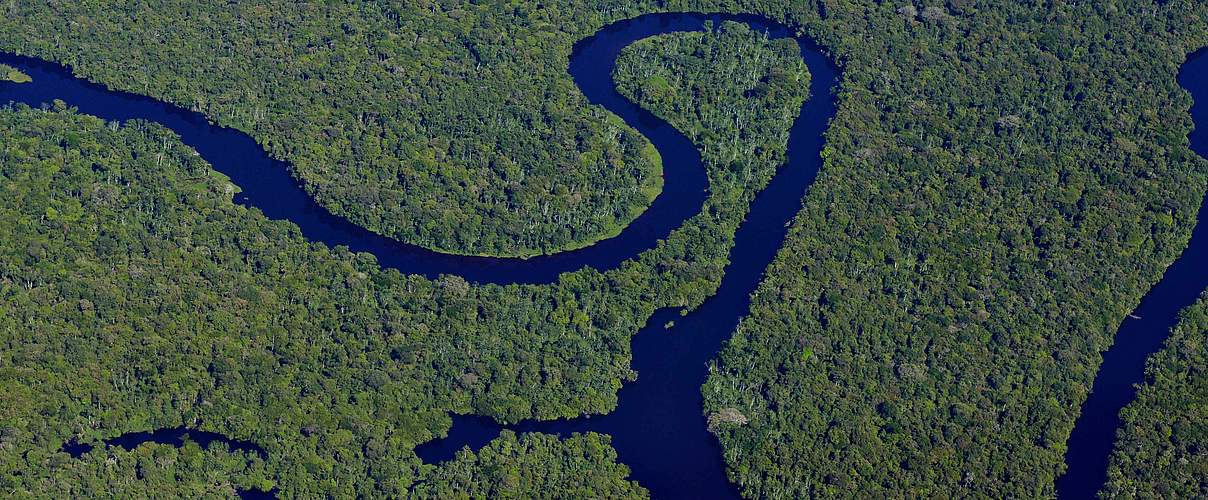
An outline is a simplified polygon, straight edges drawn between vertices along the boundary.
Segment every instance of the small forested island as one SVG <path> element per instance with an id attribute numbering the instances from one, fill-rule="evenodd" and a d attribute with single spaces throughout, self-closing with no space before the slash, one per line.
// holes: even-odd
<path id="1" fill-rule="evenodd" d="M 13 67 L 4 64 L 0 64 L 0 82 L 7 81 L 5 82 L 20 83 L 28 83 L 32 81 L 32 78 L 28 75 Z"/>
<path id="2" fill-rule="evenodd" d="M 730 488 L 717 498 L 912 497 L 1053 497 L 1072 432 L 1119 327 L 1190 244 L 1208 185 L 1204 108 L 1208 74 L 1179 80 L 1180 71 L 1208 45 L 1208 1 L 752 0 L 747 2 L 463 1 L 218 2 L 85 0 L 7 3 L 0 28 L 0 489 L 13 497 L 223 497 L 255 492 L 285 498 L 675 498 L 642 480 L 672 470 L 677 456 L 650 444 L 665 468 L 643 468 L 607 433 L 494 432 L 443 461 L 421 459 L 416 447 L 452 436 L 454 416 L 477 415 L 504 426 L 597 418 L 617 411 L 622 389 L 644 376 L 632 366 L 639 335 L 695 335 L 678 320 L 720 297 L 741 301 L 743 314 L 691 387 L 701 442 Z M 479 283 L 454 273 L 428 277 L 383 266 L 376 255 L 313 241 L 299 225 L 240 202 L 241 187 L 214 168 L 239 159 L 205 157 L 168 123 L 178 119 L 237 130 L 277 160 L 323 209 L 377 234 L 450 256 L 527 260 L 564 257 L 623 233 L 676 181 L 662 175 L 671 162 L 633 122 L 588 99 L 568 69 L 586 40 L 608 40 L 624 29 L 647 30 L 641 40 L 613 49 L 610 88 L 691 141 L 708 182 L 703 204 L 656 245 L 604 270 L 586 264 L 543 284 Z M 1207 298 L 1200 298 L 1171 328 L 1145 333 L 1170 338 L 1149 362 L 1137 396 L 1123 411 L 1106 480 L 1078 493 L 1108 497 L 1205 496 Z M 816 181 L 785 205 L 788 234 L 739 299 L 723 294 L 744 224 L 795 154 L 821 161 Z M 180 106 L 164 123 L 121 114 L 109 121 L 68 95 L 31 99 L 44 74 L 91 90 Z M 216 433 L 228 441 L 110 445 L 122 436 L 176 428 Z M 661 29 L 678 12 L 739 14 L 682 30 Z M 794 129 L 818 128 L 820 150 L 790 148 Z M 823 57 L 837 78 L 819 80 L 805 56 Z M 818 99 L 833 103 L 834 116 L 801 114 Z M 768 37 L 770 23 L 787 27 L 788 36 Z"/>

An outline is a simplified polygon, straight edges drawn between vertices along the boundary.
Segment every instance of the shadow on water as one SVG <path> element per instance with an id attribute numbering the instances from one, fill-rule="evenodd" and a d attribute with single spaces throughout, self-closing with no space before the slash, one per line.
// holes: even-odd
<path id="1" fill-rule="evenodd" d="M 1194 229 L 1188 247 L 1165 272 L 1161 280 L 1146 294 L 1137 308 L 1121 325 L 1111 348 L 1105 352 L 1090 395 L 1085 402 L 1068 442 L 1066 457 L 1067 472 L 1057 481 L 1058 497 L 1064 499 L 1094 498 L 1105 484 L 1108 464 L 1120 422 L 1120 410 L 1136 397 L 1136 385 L 1144 381 L 1145 361 L 1161 348 L 1178 320 L 1179 312 L 1196 301 L 1208 283 L 1208 224 L 1199 221 Z M 1194 102 L 1191 112 L 1195 128 L 1189 136 L 1191 149 L 1203 157 L 1208 157 L 1208 50 L 1200 50 L 1188 58 L 1179 73 L 1179 84 L 1192 94 Z M 1200 219 L 1208 214 L 1208 195 L 1198 211 Z"/>
<path id="2" fill-rule="evenodd" d="M 119 446 L 128 451 L 132 450 L 145 443 L 152 443 L 170 445 L 178 448 L 184 446 L 186 440 L 196 443 L 203 448 L 207 448 L 213 443 L 225 444 L 231 452 L 246 452 L 253 453 L 264 459 L 268 458 L 266 451 L 254 442 L 233 439 L 219 433 L 204 431 L 182 427 L 164 428 L 153 431 L 144 431 L 127 433 L 120 436 L 102 441 L 107 446 Z M 74 458 L 78 458 L 94 449 L 94 445 L 77 443 L 73 441 L 63 445 L 62 450 Z"/>

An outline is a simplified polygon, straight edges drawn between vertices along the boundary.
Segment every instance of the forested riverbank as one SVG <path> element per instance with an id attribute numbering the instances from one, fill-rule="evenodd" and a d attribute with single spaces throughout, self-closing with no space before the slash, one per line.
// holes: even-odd
<path id="1" fill-rule="evenodd" d="M 275 156 L 289 160 L 308 189 L 322 205 L 360 225 L 410 243 L 456 253 L 499 255 L 531 255 L 584 246 L 616 233 L 651 203 L 661 184 L 660 167 L 646 140 L 585 99 L 564 73 L 572 43 L 602 25 L 602 17 L 579 6 L 567 9 L 526 6 L 506 10 L 488 5 L 354 2 L 325 3 L 262 1 L 234 4 L 202 4 L 180 0 L 134 3 L 91 1 L 13 3 L 0 23 L 0 46 L 7 50 L 65 62 L 87 77 L 114 87 L 159 98 L 206 113 L 215 122 L 249 132 Z M 153 40 L 157 50 L 131 50 Z"/>
<path id="2" fill-rule="evenodd" d="M 1182 313 L 1180 322 L 1174 329 L 1163 350 L 1151 357 L 1147 364 L 1145 383 L 1141 387 L 1135 400 L 1121 412 L 1121 422 L 1108 470 L 1108 481 L 1100 495 L 1105 498 L 1196 498 L 1208 494 L 1208 294 Z"/>
<path id="3" fill-rule="evenodd" d="M 633 477 L 657 498 L 727 498 L 738 492 L 727 480 L 720 451 L 701 414 L 700 386 L 705 380 L 707 364 L 747 310 L 749 297 L 783 240 L 788 222 L 800 207 L 800 200 L 819 171 L 823 131 L 834 109 L 832 86 L 837 80 L 834 67 L 804 39 L 793 39 L 791 31 L 757 16 L 706 16 L 693 13 L 645 16 L 608 26 L 607 32 L 631 34 L 625 40 L 637 40 L 619 53 L 615 77 L 622 91 L 692 136 L 711 169 L 719 167 L 730 177 L 750 177 L 761 163 L 774 165 L 785 159 L 768 186 L 752 201 L 746 221 L 739 228 L 717 293 L 694 311 L 658 311 L 633 340 L 633 366 L 639 376 L 620 390 L 617 409 L 606 415 L 555 421 L 526 421 L 505 427 L 516 432 L 555 433 L 564 436 L 583 431 L 611 434 L 620 459 L 633 469 Z M 481 418 L 457 417 L 448 437 L 415 449 L 426 462 L 444 461 L 463 445 L 474 449 L 500 433 L 500 426 Z M 653 23 L 664 33 L 641 41 L 636 36 Z M 719 418 L 730 424 L 739 423 L 722 412 L 709 418 L 709 427 Z M 758 163 L 733 162 L 734 158 L 757 158 Z M 654 83 L 652 93 L 634 82 Z M 803 89 L 808 88 L 811 98 L 802 105 Z"/>
<path id="4" fill-rule="evenodd" d="M 1208 165 L 1187 148 L 1189 99 L 1174 78 L 1187 53 L 1208 42 L 1203 3 L 1171 1 L 1165 5 L 1059 5 L 1037 11 L 1013 4 L 936 8 L 827 9 L 824 24 L 861 25 L 857 19 L 877 18 L 885 44 L 847 60 L 844 100 L 828 134 L 827 163 L 768 278 L 704 389 L 707 413 L 735 407 L 749 423 L 718 429 L 733 476 L 746 496 L 881 495 L 893 491 L 915 496 L 943 496 L 954 493 L 994 496 L 1049 496 L 1062 469 L 1065 443 L 1101 359 L 1120 322 L 1185 245 L 1204 191 Z"/>
<path id="5" fill-rule="evenodd" d="M 27 109 L 1 110 L 3 199 L 0 203 L 0 292 L 4 299 L 0 314 L 0 382 L 4 396 L 0 432 L 4 489 L 37 495 L 85 496 L 110 483 L 115 493 L 143 485 L 178 492 L 280 487 L 295 495 L 400 492 L 431 471 L 420 464 L 409 448 L 439 432 L 447 411 L 480 404 L 526 415 L 539 410 L 540 383 L 507 377 L 506 373 L 524 373 L 525 363 L 500 360 L 499 356 L 541 358 L 547 375 L 559 371 L 550 354 L 581 349 L 605 365 L 623 349 L 588 347 L 593 340 L 522 339 L 512 352 L 483 349 L 502 339 L 477 328 L 517 319 L 469 308 L 471 288 L 453 278 L 437 283 L 380 271 L 372 257 L 306 243 L 288 223 L 269 221 L 229 201 L 233 186 L 161 128 L 136 121 L 124 126 L 69 112 Z M 182 426 L 195 426 L 261 445 L 267 457 L 158 445 L 127 452 L 102 446 L 76 460 L 60 450 L 65 442 L 91 443 L 129 431 Z M 496 294 L 497 311 L 522 311 L 516 291 L 496 287 L 472 292 Z M 574 389 L 575 414 L 615 396 L 606 388 L 592 404 L 586 387 Z M 590 373 L 584 356 L 546 387 L 573 386 L 579 370 Z M 610 460 L 597 439 L 591 454 L 565 454 L 566 459 Z M 150 483 L 137 482 L 136 470 L 153 462 L 158 469 Z M 507 448 L 498 452 L 503 459 L 523 450 Z M 212 466 L 201 478 L 190 472 Z M 527 399 L 505 397 L 513 389 Z M 178 485 L 171 478 L 191 476 Z"/>
<path id="6" fill-rule="evenodd" d="M 258 443 L 268 452 L 268 475 L 246 481 L 264 491 L 267 481 L 290 494 L 369 492 L 396 493 L 419 480 L 436 489 L 441 483 L 425 478 L 440 471 L 420 465 L 408 450 L 448 425 L 447 411 L 484 413 L 506 421 L 606 412 L 613 406 L 620 381 L 630 377 L 628 337 L 656 306 L 697 304 L 715 289 L 729 240 L 755 190 L 767 182 L 783 154 L 783 136 L 744 135 L 755 144 L 770 140 L 765 157 L 721 162 L 707 155 L 714 190 L 707 212 L 693 219 L 663 246 L 606 275 L 589 270 L 566 276 L 555 286 L 472 286 L 453 276 L 434 281 L 380 269 L 372 256 L 305 243 L 294 227 L 230 203 L 234 187 L 161 127 L 138 122 L 123 126 L 73 114 L 60 101 L 46 111 L 23 109 L 7 114 L 6 142 L 7 236 L 5 276 L 9 286 L 6 367 L 12 369 L 11 440 L 20 444 L 5 461 L 9 487 L 71 495 L 73 482 L 62 477 L 118 477 L 121 471 L 99 471 L 68 460 L 40 468 L 39 457 L 56 457 L 64 441 L 90 443 L 130 431 L 189 425 Z M 805 93 L 802 87 L 780 89 L 776 98 L 752 101 L 777 108 L 778 122 L 750 120 L 766 112 L 759 106 L 739 109 L 745 123 L 778 123 L 782 135 Z M 53 343 L 72 338 L 72 351 L 44 360 L 33 353 L 63 351 Z M 32 383 L 44 370 L 75 376 Z M 114 451 L 101 448 L 84 456 L 88 465 Z M 595 444 L 589 460 L 610 460 Z M 39 433 L 17 421 L 44 421 Z"/>
<path id="7" fill-rule="evenodd" d="M 1192 0 L 1162 2 L 932 3 L 825 0 L 814 2 L 673 2 L 664 6 L 571 2 L 532 6 L 406 3 L 394 11 L 359 2 L 296 5 L 267 0 L 205 10 L 191 4 L 13 3 L 0 21 L 0 46 L 68 63 L 99 82 L 201 108 L 216 120 L 252 132 L 275 154 L 294 160 L 321 202 L 376 230 L 433 247 L 483 253 L 521 253 L 587 241 L 643 203 L 651 172 L 636 155 L 642 141 L 608 126 L 604 114 L 583 105 L 563 70 L 573 42 L 610 21 L 657 9 L 756 11 L 804 28 L 845 68 L 822 173 L 745 320 L 703 387 L 708 414 L 742 414 L 715 427 L 743 495 L 1051 495 L 1074 420 L 1117 325 L 1184 246 L 1205 186 L 1208 165 L 1186 149 L 1188 99 L 1173 78 L 1186 53 L 1208 44 L 1208 5 Z M 307 245 L 292 228 L 230 204 L 229 188 L 164 131 L 144 124 L 115 127 L 66 112 L 4 111 L 3 214 L 0 283 L 6 306 L 0 317 L 2 486 L 64 494 L 138 472 L 135 462 L 104 470 L 100 453 L 77 465 L 57 449 L 68 438 L 100 439 L 130 430 L 193 424 L 264 445 L 273 463 L 213 453 L 180 465 L 182 471 L 213 470 L 241 486 L 277 486 L 296 495 L 399 495 L 436 471 L 406 450 L 445 431 L 448 411 L 491 415 L 506 421 L 608 412 L 629 372 L 629 339 L 656 307 L 698 305 L 716 289 L 730 239 L 767 165 L 741 185 L 716 167 L 706 208 L 658 248 L 613 272 L 579 271 L 550 286 L 472 286 L 453 276 L 434 281 L 381 271 L 372 257 Z M 546 199 L 577 226 L 532 217 Z M 587 461 L 618 475 L 609 450 L 595 446 Z M 487 462 L 466 458 L 458 466 L 474 472 Z M 171 474 L 158 483 L 192 488 Z M 530 211 L 510 213 L 513 196 Z M 461 101 L 482 94 L 481 108 Z"/>

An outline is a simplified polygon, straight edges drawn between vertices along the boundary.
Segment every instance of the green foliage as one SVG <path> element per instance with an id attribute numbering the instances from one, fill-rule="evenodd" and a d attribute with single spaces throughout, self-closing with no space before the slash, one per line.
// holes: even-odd
<path id="1" fill-rule="evenodd" d="M 4 64 L 0 64 L 0 81 L 4 81 L 16 83 L 28 83 L 32 81 L 32 78 L 28 75 L 13 67 Z"/>
<path id="2" fill-rule="evenodd" d="M 572 42 L 610 21 L 657 9 L 763 12 L 797 25 L 817 39 L 844 69 L 823 170 L 751 309 L 703 390 L 734 478 L 746 496 L 1051 496 L 1068 434 L 1115 326 L 1184 245 L 1205 186 L 1206 164 L 1186 150 L 1188 99 L 1172 78 L 1186 53 L 1208 43 L 1208 5 L 1203 2 L 886 2 L 874 0 L 507 3 L 399 2 L 109 2 L 10 2 L 0 20 L 0 46 L 68 63 L 97 82 L 202 109 L 217 122 L 250 131 L 277 156 L 291 160 L 321 203 L 376 231 L 428 246 L 473 253 L 522 254 L 580 245 L 616 229 L 649 200 L 657 171 L 645 142 L 583 102 L 564 70 Z M 381 272 L 372 257 L 306 244 L 295 229 L 230 204 L 230 186 L 156 126 L 113 127 L 72 113 L 0 112 L 0 396 L 0 489 L 48 496 L 67 478 L 102 478 L 98 492 L 126 472 L 99 468 L 115 451 L 98 450 L 81 465 L 56 450 L 68 437 L 90 442 L 127 431 L 188 424 L 261 443 L 269 452 L 264 475 L 292 496 L 399 496 L 433 471 L 408 450 L 448 428 L 447 409 L 512 420 L 608 412 L 629 369 L 629 338 L 657 306 L 697 306 L 715 290 L 735 228 L 782 155 L 783 128 L 752 129 L 797 109 L 789 98 L 765 110 L 731 104 L 732 90 L 755 91 L 750 98 L 779 99 L 772 87 L 696 84 L 698 59 L 724 65 L 726 54 L 684 53 L 687 47 L 741 47 L 728 27 L 715 43 L 704 36 L 663 37 L 668 49 L 632 46 L 617 74 L 620 88 L 697 138 L 712 181 L 706 208 L 658 248 L 609 273 L 578 271 L 547 287 L 473 287 L 452 278 L 433 281 Z M 493 452 L 460 458 L 454 484 L 538 484 L 537 480 L 480 467 L 538 454 Z M 234 462 L 207 469 L 256 476 L 259 465 Z M 551 441 L 541 463 L 565 463 Z M 771 148 L 744 152 L 735 134 Z M 612 464 L 607 451 L 592 454 L 585 464 Z M 193 493 L 221 482 L 172 485 Z M 728 110 L 749 118 L 731 130 Z"/>
<path id="3" fill-rule="evenodd" d="M 262 475 L 290 496 L 400 496 L 427 473 L 410 449 L 448 430 L 448 411 L 489 415 L 505 421 L 560 418 L 611 411 L 622 381 L 631 379 L 629 339 L 657 307 L 695 306 L 715 291 L 733 235 L 751 197 L 770 177 L 785 146 L 742 129 L 736 132 L 769 145 L 767 157 L 726 163 L 711 153 L 705 156 L 713 188 L 706 212 L 693 218 L 659 247 L 607 274 L 589 270 L 568 274 L 551 286 L 473 286 L 453 275 L 433 281 L 381 270 L 372 256 L 306 243 L 295 226 L 230 203 L 233 186 L 163 128 L 141 122 L 109 123 L 73 112 L 21 108 L 0 110 L 0 258 L 0 420 L 9 446 L 0 447 L 0 487 L 41 496 L 59 491 L 61 473 L 97 481 L 125 481 L 127 476 L 70 460 L 58 447 L 72 438 L 89 444 L 130 431 L 187 425 L 258 443 L 268 451 Z M 804 85 L 794 96 L 739 111 L 788 117 L 804 98 Z M 85 458 L 87 464 L 106 463 L 117 452 L 99 447 Z M 790 119 L 760 125 L 775 137 L 783 137 Z M 753 174 L 741 180 L 730 173 L 740 166 Z M 684 125 L 706 130 L 690 119 Z"/>
<path id="4" fill-rule="evenodd" d="M 0 478 L 6 489 L 44 495 L 58 490 L 62 470 L 82 467 L 57 449 L 71 438 L 88 444 L 129 431 L 188 425 L 260 443 L 269 453 L 268 477 L 293 495 L 396 495 L 414 481 L 419 463 L 409 449 L 448 428 L 447 411 L 477 411 L 504 419 L 565 417 L 611 409 L 621 379 L 629 377 L 628 340 L 645 310 L 598 293 L 603 300 L 581 306 L 574 298 L 604 276 L 569 277 L 562 287 L 472 287 L 454 276 L 434 282 L 381 271 L 372 257 L 305 243 L 292 224 L 270 221 L 229 201 L 233 186 L 161 128 L 136 122 L 124 127 L 65 112 L 25 109 L 0 111 L 0 133 L 5 139 L 0 169 L 4 201 L 0 202 L 0 287 L 0 386 L 5 396 L 0 422 L 6 432 Z M 85 471 L 78 476 L 120 481 L 116 472 Z M 583 320 L 560 327 L 551 318 L 568 313 Z M 607 331 L 591 320 L 588 313 L 610 318 Z M 108 459 L 114 452 L 99 448 L 91 454 Z"/>
<path id="5" fill-rule="evenodd" d="M 822 171 L 745 318 L 703 389 L 707 415 L 732 407 L 750 420 L 746 425 L 717 427 L 732 479 L 749 498 L 862 497 L 1049 497 L 1063 468 L 1065 442 L 1117 326 L 1185 245 L 1205 190 L 1208 164 L 1187 149 L 1189 98 L 1174 79 L 1186 53 L 1208 43 L 1208 3 L 1175 0 L 1161 7 L 1148 2 L 946 2 L 907 8 L 907 2 L 818 1 L 819 15 L 803 14 L 806 27 L 845 64 L 838 111 L 829 128 Z"/>
<path id="6" fill-rule="evenodd" d="M 809 75 L 796 42 L 789 39 L 770 41 L 743 23 L 725 22 L 714 31 L 661 35 L 637 42 L 626 48 L 618 58 L 615 73 L 619 92 L 665 119 L 703 148 L 705 162 L 722 167 L 726 176 L 733 177 L 740 183 L 750 183 L 752 174 L 772 175 L 772 171 L 760 166 L 784 163 L 784 145 L 808 88 Z M 715 181 L 711 188 L 728 185 Z M 767 177 L 757 181 L 766 184 Z"/>
<path id="7" fill-rule="evenodd" d="M 1208 292 L 1199 301 L 1182 312 L 1180 322 L 1172 331 L 1163 350 L 1151 356 L 1147 363 L 1145 383 L 1140 387 L 1136 399 L 1122 410 L 1120 428 L 1108 471 L 1108 479 L 1100 496 L 1106 498 L 1196 498 L 1208 495 Z"/>
<path id="8" fill-rule="evenodd" d="M 649 205 L 661 186 L 661 165 L 644 153 L 649 142 L 601 108 L 589 105 L 565 71 L 571 44 L 602 24 L 599 15 L 581 6 L 514 6 L 504 3 L 297 2 L 278 0 L 201 4 L 185 0 L 138 2 L 90 0 L 75 2 L 16 2 L 0 20 L 0 47 L 66 62 L 81 74 L 115 88 L 158 97 L 206 113 L 213 121 L 249 132 L 275 156 L 290 161 L 312 195 L 330 210 L 374 231 L 412 243 L 456 253 L 527 256 L 583 246 L 615 234 Z"/>
<path id="9" fill-rule="evenodd" d="M 55 459 L 51 477 L 44 483 L 45 489 L 34 492 L 15 490 L 20 493 L 43 498 L 202 498 L 225 499 L 233 498 L 238 491 L 252 490 L 270 491 L 274 483 L 264 469 L 264 462 L 254 454 L 232 453 L 224 447 L 200 448 L 196 443 L 189 443 L 180 448 L 164 445 L 146 444 L 130 451 L 114 448 L 102 453 L 90 453 L 79 459 Z M 6 494 L 12 495 L 14 490 L 6 488 Z"/>
<path id="10" fill-rule="evenodd" d="M 411 494 L 412 498 L 457 499 L 606 498 L 611 499 L 632 499 L 649 498 L 647 491 L 635 482 L 624 479 L 629 473 L 629 468 L 616 462 L 616 453 L 610 446 L 608 437 L 598 434 L 575 435 L 562 442 L 554 436 L 528 433 L 518 437 L 512 432 L 505 430 L 501 435 L 476 453 L 464 449 L 453 460 L 441 464 L 423 476 Z"/>

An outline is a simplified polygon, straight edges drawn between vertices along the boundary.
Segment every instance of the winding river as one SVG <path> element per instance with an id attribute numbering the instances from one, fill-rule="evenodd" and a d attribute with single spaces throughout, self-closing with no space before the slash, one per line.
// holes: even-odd
<path id="1" fill-rule="evenodd" d="M 831 87 L 837 82 L 837 71 L 809 40 L 796 37 L 811 75 L 810 93 L 790 131 L 787 155 L 788 161 L 753 202 L 747 219 L 738 229 L 719 290 L 699 308 L 683 317 L 676 308 L 657 311 L 632 340 L 633 355 L 632 368 L 640 374 L 636 381 L 622 386 L 616 411 L 606 415 L 555 421 L 528 421 L 506 427 L 517 432 L 542 432 L 563 435 L 591 431 L 609 434 L 622 462 L 632 469 L 631 477 L 649 490 L 654 498 L 713 498 L 738 497 L 738 491 L 726 478 L 721 449 L 715 437 L 707 431 L 700 390 L 707 376 L 707 365 L 736 327 L 740 318 L 748 311 L 750 297 L 785 238 L 788 223 L 800 209 L 803 196 L 819 170 L 823 134 L 835 109 Z M 793 37 L 794 32 L 780 24 L 756 17 L 683 14 L 643 16 L 611 25 L 584 43 L 593 44 L 600 38 L 617 49 L 656 34 L 702 30 L 704 21 L 739 20 L 775 39 Z M 456 416 L 449 437 L 419 446 L 415 452 L 428 463 L 446 460 L 466 444 L 476 449 L 498 435 L 501 427 L 488 417 Z M 597 63 L 611 70 L 614 57 Z M 674 326 L 668 329 L 663 326 L 674 319 Z"/>
<path id="2" fill-rule="evenodd" d="M 727 481 L 720 446 L 705 427 L 700 389 L 707 375 L 706 366 L 749 308 L 749 297 L 786 236 L 787 224 L 800 209 L 802 198 L 818 172 L 824 131 L 833 113 L 837 71 L 814 44 L 783 25 L 759 16 L 674 13 L 646 15 L 613 23 L 575 45 L 568 71 L 590 102 L 605 107 L 648 138 L 664 158 L 664 188 L 654 203 L 619 235 L 582 249 L 526 259 L 493 258 L 444 254 L 380 236 L 335 216 L 313 201 L 291 174 L 288 164 L 271 158 L 249 136 L 236 130 L 215 126 L 200 114 L 142 96 L 117 91 L 74 77 L 70 70 L 52 62 L 0 53 L 0 62 L 14 66 L 34 77 L 31 85 L 0 84 L 0 102 L 15 101 L 35 106 L 60 98 L 85 113 L 111 120 L 143 119 L 164 124 L 242 189 L 233 201 L 260 209 L 267 217 L 293 221 L 310 240 L 375 254 L 381 266 L 430 277 L 452 273 L 478 283 L 552 283 L 563 273 L 586 267 L 607 271 L 653 247 L 702 207 L 707 194 L 707 178 L 698 151 L 682 133 L 620 95 L 613 86 L 611 74 L 619 51 L 635 41 L 659 34 L 703 30 L 705 21 L 735 20 L 775 37 L 796 39 L 811 73 L 810 94 L 791 130 L 787 162 L 754 201 L 747 220 L 739 227 L 719 291 L 695 311 L 681 317 L 677 309 L 658 310 L 633 340 L 633 366 L 642 376 L 620 390 L 618 410 L 607 415 L 555 421 L 530 421 L 507 427 L 519 432 L 567 433 L 593 431 L 610 434 L 621 461 L 632 468 L 632 477 L 658 498 L 704 498 L 737 497 L 738 491 Z M 1208 259 L 1208 227 L 1198 225 L 1190 247 L 1142 303 L 1136 314 L 1145 319 L 1125 321 L 1070 441 L 1070 471 L 1059 484 L 1062 496 L 1089 496 L 1099 489 L 1120 406 L 1133 397 L 1132 383 L 1140 381 L 1145 358 L 1160 346 L 1180 309 L 1193 301 L 1208 281 L 1202 270 Z M 423 444 L 415 450 L 428 463 L 446 460 L 465 445 L 476 449 L 497 436 L 502 427 L 486 417 L 456 416 L 448 437 Z M 1201 103 L 1208 102 L 1208 59 L 1201 54 L 1186 65 L 1179 79 Z M 129 447 L 149 441 L 173 444 L 198 432 L 179 428 L 126 434 L 105 443 Z M 254 445 L 203 432 L 201 439 L 239 444 L 243 449 L 264 452 Z M 1192 136 L 1193 147 L 1202 154 L 1208 149 L 1204 126 Z M 1202 104 L 1193 111 L 1197 123 L 1208 123 L 1208 112 Z M 75 454 L 89 451 L 86 445 L 65 444 L 64 450 Z M 1090 475 L 1079 472 L 1084 464 L 1092 464 Z"/>
<path id="3" fill-rule="evenodd" d="M 701 209 L 707 196 L 707 176 L 698 152 L 689 139 L 662 120 L 620 95 L 613 86 L 611 72 L 620 50 L 634 40 L 663 32 L 674 16 L 646 16 L 613 24 L 575 45 L 568 70 L 589 101 L 607 108 L 649 139 L 663 157 L 664 188 L 647 210 L 632 221 L 619 235 L 576 250 L 526 258 L 505 258 L 448 254 L 395 240 L 372 232 L 335 215 L 314 201 L 292 174 L 289 163 L 272 158 L 250 136 L 238 130 L 212 125 L 204 115 L 144 96 L 118 91 L 77 78 L 62 65 L 10 54 L 0 54 L 0 62 L 17 67 L 34 78 L 32 84 L 6 85 L 0 93 L 0 102 L 15 101 L 35 106 L 60 98 L 83 113 L 111 120 L 140 119 L 157 122 L 178 133 L 180 138 L 241 189 L 234 199 L 236 204 L 258 208 L 269 218 L 288 220 L 296 224 L 307 239 L 333 246 L 343 245 L 355 252 L 372 253 L 382 266 L 435 279 L 442 274 L 458 275 L 471 282 L 503 284 L 546 284 L 556 282 L 561 274 L 587 267 L 608 271 L 652 248 Z"/>

